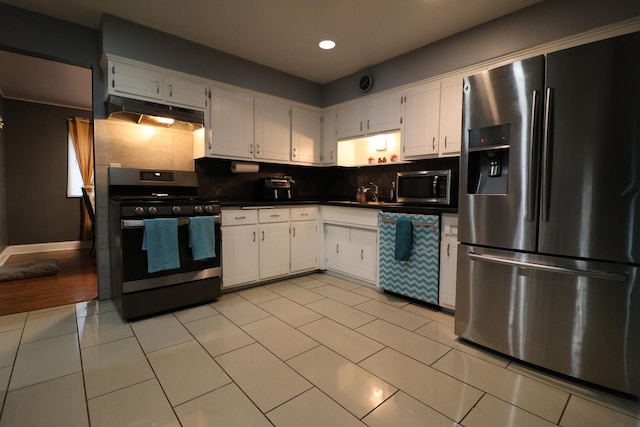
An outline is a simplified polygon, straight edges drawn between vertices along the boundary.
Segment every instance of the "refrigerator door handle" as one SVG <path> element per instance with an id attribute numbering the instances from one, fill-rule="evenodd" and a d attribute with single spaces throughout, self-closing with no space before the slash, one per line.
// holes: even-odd
<path id="1" fill-rule="evenodd" d="M 550 170 L 551 130 L 553 110 L 553 89 L 549 87 L 546 92 L 546 100 L 544 114 L 543 144 L 542 151 L 541 182 L 541 220 L 544 222 L 548 222 L 549 218 L 549 210 L 550 188 L 551 183 L 550 174 Z"/>
<path id="2" fill-rule="evenodd" d="M 528 193 L 526 210 L 527 214 L 527 221 L 535 221 L 535 213 L 534 209 L 535 205 L 535 182 L 534 178 L 535 156 L 536 151 L 535 142 L 536 131 L 538 120 L 538 103 L 539 91 L 533 89 L 532 93 L 531 116 L 529 134 L 529 145 L 528 168 L 527 183 Z"/>
<path id="3" fill-rule="evenodd" d="M 470 251 L 469 256 L 470 260 L 487 262 L 535 270 L 575 276 L 579 276 L 597 279 L 613 280 L 614 281 L 627 282 L 628 280 L 627 274 L 621 273 L 614 273 L 590 270 L 579 270 L 551 265 L 547 265 L 499 257 L 488 255 L 481 255 Z"/>

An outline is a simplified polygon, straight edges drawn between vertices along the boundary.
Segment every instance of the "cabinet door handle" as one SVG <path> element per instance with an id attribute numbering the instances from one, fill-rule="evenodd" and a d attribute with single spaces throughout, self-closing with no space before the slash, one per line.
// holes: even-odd
<path id="1" fill-rule="evenodd" d="M 292 229 L 293 233 L 293 237 L 297 236 L 296 235 L 296 230 L 294 226 Z"/>
<path id="2" fill-rule="evenodd" d="M 258 144 L 256 144 L 256 154 L 260 154 L 260 145 Z"/>
<path id="3" fill-rule="evenodd" d="M 243 220 L 247 218 L 244 216 L 236 216 L 235 219 L 238 220 Z"/>
<path id="4" fill-rule="evenodd" d="M 432 139 L 432 149 L 435 150 L 435 135 Z"/>
<path id="5" fill-rule="evenodd" d="M 336 253 L 339 253 L 339 244 L 336 244 Z"/>
<path id="6" fill-rule="evenodd" d="M 361 252 L 361 260 L 365 259 L 364 258 L 364 249 L 362 249 Z"/>
<path id="7" fill-rule="evenodd" d="M 447 137 L 446 135 L 444 140 L 445 150 L 447 147 Z"/>
<path id="8" fill-rule="evenodd" d="M 293 158 L 297 157 L 296 156 L 296 150 L 294 147 L 293 152 Z"/>
<path id="9" fill-rule="evenodd" d="M 450 254 L 450 244 L 447 244 L 447 255 L 449 258 Z"/>
<path id="10" fill-rule="evenodd" d="M 115 79 L 112 79 L 112 87 L 115 88 Z"/>
<path id="11" fill-rule="evenodd" d="M 272 213 L 271 218 L 279 218 L 280 216 L 280 214 L 273 214 Z"/>
<path id="12" fill-rule="evenodd" d="M 170 97 L 174 96 L 172 94 L 172 84 L 169 84 L 169 97 Z"/>
<path id="13" fill-rule="evenodd" d="M 301 216 L 307 216 L 310 214 L 308 213 L 301 213 Z"/>
<path id="14" fill-rule="evenodd" d="M 370 128 L 370 120 L 367 120 L 367 130 L 371 129 Z"/>
<path id="15" fill-rule="evenodd" d="M 253 144 L 250 144 L 249 148 L 250 154 L 253 154 L 254 153 L 254 149 Z"/>
<path id="16" fill-rule="evenodd" d="M 266 232 L 262 231 L 262 241 L 266 240 L 265 239 L 265 233 Z"/>
<path id="17" fill-rule="evenodd" d="M 333 160 L 334 156 L 334 152 L 332 149 L 330 152 L 330 159 Z"/>
<path id="18" fill-rule="evenodd" d="M 363 123 L 361 120 L 360 125 L 360 131 L 364 130 L 363 129 Z"/>
<path id="19" fill-rule="evenodd" d="M 257 241 L 256 240 L 256 233 L 254 230 L 253 235 L 253 242 Z"/>
<path id="20" fill-rule="evenodd" d="M 156 81 L 156 88 L 157 94 L 159 94 L 160 84 L 160 82 L 158 81 Z"/>
<path id="21" fill-rule="evenodd" d="M 112 71 L 111 69 L 113 75 L 114 73 L 115 75 L 115 65 L 112 65 Z"/>

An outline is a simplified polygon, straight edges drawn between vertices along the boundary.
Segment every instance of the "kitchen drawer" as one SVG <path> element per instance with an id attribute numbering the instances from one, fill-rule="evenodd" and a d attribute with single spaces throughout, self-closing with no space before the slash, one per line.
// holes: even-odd
<path id="1" fill-rule="evenodd" d="M 458 233 L 458 214 L 451 214 L 443 213 L 441 220 L 442 231 L 442 235 L 448 237 L 457 237 Z"/>
<path id="2" fill-rule="evenodd" d="M 290 208 L 282 209 L 259 209 L 259 223 L 289 222 L 290 216 Z"/>
<path id="3" fill-rule="evenodd" d="M 256 224 L 258 221 L 258 211 L 254 210 L 226 210 L 224 208 L 221 212 L 222 220 L 222 226 L 246 225 L 251 224 Z"/>
<path id="4" fill-rule="evenodd" d="M 291 221 L 295 221 L 314 220 L 318 218 L 318 207 L 301 207 L 299 208 L 291 208 Z"/>

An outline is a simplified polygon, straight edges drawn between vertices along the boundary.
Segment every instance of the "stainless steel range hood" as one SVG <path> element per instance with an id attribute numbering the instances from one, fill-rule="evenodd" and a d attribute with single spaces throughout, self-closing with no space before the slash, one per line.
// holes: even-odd
<path id="1" fill-rule="evenodd" d="M 137 100 L 114 95 L 111 95 L 107 103 L 107 110 L 109 119 L 113 119 L 122 120 L 134 123 L 174 129 L 190 130 L 192 131 L 203 128 L 204 124 L 204 112 L 200 111 L 146 101 Z"/>

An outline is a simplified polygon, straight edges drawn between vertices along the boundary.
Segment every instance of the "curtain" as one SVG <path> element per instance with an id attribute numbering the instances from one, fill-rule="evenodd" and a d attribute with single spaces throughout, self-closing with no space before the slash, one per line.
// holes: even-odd
<path id="1" fill-rule="evenodd" d="M 94 155 L 93 132 L 93 122 L 83 118 L 75 117 L 68 120 L 69 134 L 71 138 L 80 170 L 84 186 L 88 194 L 93 198 L 94 170 Z M 88 240 L 92 239 L 92 224 L 88 214 L 88 209 L 94 209 L 94 206 L 83 206 L 86 208 L 82 210 L 81 223 L 81 240 Z M 83 204 L 85 203 L 83 198 Z"/>

